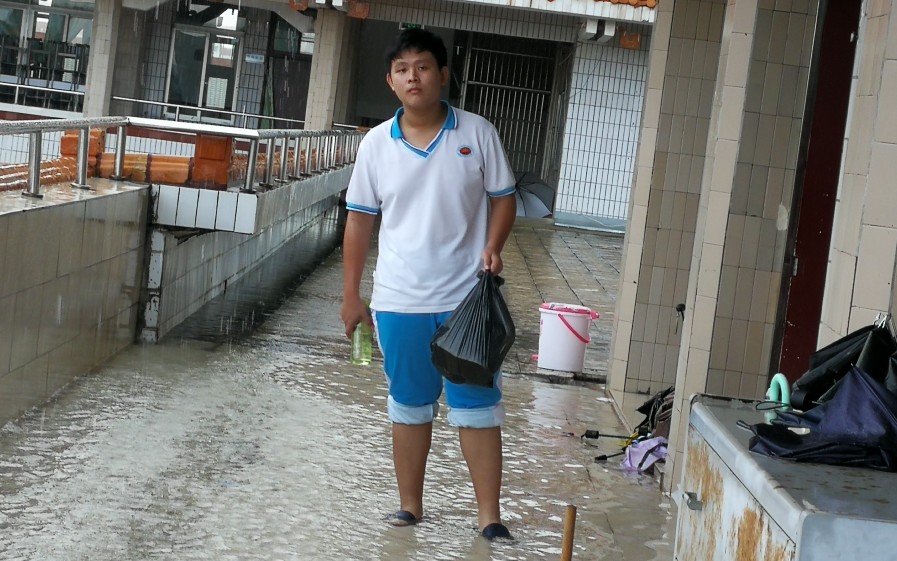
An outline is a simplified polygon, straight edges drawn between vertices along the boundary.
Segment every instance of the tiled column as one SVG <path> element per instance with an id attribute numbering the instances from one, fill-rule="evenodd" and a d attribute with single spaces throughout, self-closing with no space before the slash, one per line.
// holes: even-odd
<path id="1" fill-rule="evenodd" d="M 648 64 L 648 68 L 639 144 L 636 155 L 634 179 L 630 200 L 629 216 L 622 260 L 621 275 L 615 312 L 608 386 L 620 401 L 627 385 L 632 328 L 635 317 L 636 296 L 644 247 L 648 208 L 654 164 L 666 65 L 668 59 L 673 13 L 682 0 L 662 1 L 657 8 L 656 22 L 653 31 Z"/>
<path id="2" fill-rule="evenodd" d="M 139 99 L 142 93 L 144 58 L 147 48 L 147 20 L 145 12 L 124 8 L 120 21 L 120 29 L 119 34 L 125 34 L 129 40 L 120 42 L 116 47 L 115 66 L 115 71 L 112 77 L 112 95 L 135 99 Z M 110 111 L 116 115 L 132 115 L 136 105 L 132 102 L 110 102 Z"/>
<path id="3" fill-rule="evenodd" d="M 686 312 L 678 361 L 669 458 L 667 463 L 668 483 L 674 488 L 679 478 L 677 459 L 683 451 L 687 429 L 690 397 L 695 393 L 705 391 L 708 378 L 711 346 L 720 290 L 720 279 L 730 206 L 736 171 L 750 65 L 759 0 L 729 0 L 726 8 L 715 93 L 697 219 L 694 247 L 686 296 Z"/>
<path id="4" fill-rule="evenodd" d="M 856 60 L 857 77 L 854 81 L 842 179 L 835 210 L 832 245 L 820 326 L 820 346 L 874 320 L 877 311 L 897 311 L 897 277 L 895 270 L 895 252 L 897 248 L 897 199 L 894 195 L 894 179 L 897 175 L 897 89 L 897 13 L 893 2 L 870 2 L 864 11 Z"/>
<path id="5" fill-rule="evenodd" d="M 340 62 L 336 98 L 334 104 L 334 114 L 333 121 L 340 123 L 352 123 L 355 119 L 354 111 L 356 87 L 353 80 L 356 75 L 357 59 L 356 55 L 360 34 L 360 20 L 350 18 L 346 18 L 345 29 L 343 33 L 342 58 Z"/>
<path id="6" fill-rule="evenodd" d="M 609 387 L 619 401 L 622 392 L 654 393 L 675 384 L 682 321 L 675 308 L 685 301 L 692 255 L 719 55 L 725 4 L 722 0 L 678 0 L 673 4 L 663 1 L 659 6 L 651 50 L 642 126 L 624 258 L 623 277 L 619 292 Z"/>
<path id="7" fill-rule="evenodd" d="M 115 65 L 116 46 L 118 39 L 119 23 L 122 6 L 122 0 L 97 0 L 94 8 L 92 36 L 87 75 L 87 85 L 84 102 L 83 113 L 84 117 L 95 117 L 108 115 L 109 111 Z"/>
<path id="8" fill-rule="evenodd" d="M 319 9 L 315 22 L 315 41 L 306 114 L 305 129 L 310 130 L 331 129 L 333 122 L 341 67 L 342 59 L 350 54 L 343 51 L 346 44 L 343 36 L 346 31 L 348 17 L 345 13 L 330 9 Z"/>

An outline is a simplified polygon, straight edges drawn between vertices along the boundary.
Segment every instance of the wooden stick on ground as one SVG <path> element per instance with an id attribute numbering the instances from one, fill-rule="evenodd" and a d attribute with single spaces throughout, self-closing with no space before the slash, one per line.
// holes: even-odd
<path id="1" fill-rule="evenodd" d="M 574 505 L 567 505 L 565 516 L 562 543 L 561 561 L 571 561 L 572 557 L 572 549 L 575 530 L 576 508 Z"/>

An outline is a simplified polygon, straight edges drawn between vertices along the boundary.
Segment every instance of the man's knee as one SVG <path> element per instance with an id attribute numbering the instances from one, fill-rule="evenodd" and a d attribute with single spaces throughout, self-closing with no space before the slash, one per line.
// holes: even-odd
<path id="1" fill-rule="evenodd" d="M 421 406 L 411 406 L 402 404 L 394 400 L 393 396 L 389 396 L 387 410 L 389 418 L 393 423 L 409 425 L 419 425 L 431 423 L 438 414 L 439 410 L 439 404 L 435 403 Z"/>
<path id="2" fill-rule="evenodd" d="M 448 421 L 450 425 L 461 428 L 474 428 L 479 429 L 500 427 L 503 423 L 505 416 L 505 410 L 501 402 L 489 407 L 470 409 L 451 408 L 447 416 Z"/>

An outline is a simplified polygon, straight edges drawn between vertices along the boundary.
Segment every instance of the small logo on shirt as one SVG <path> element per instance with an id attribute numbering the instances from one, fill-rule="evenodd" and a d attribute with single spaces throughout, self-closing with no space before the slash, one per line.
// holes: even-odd
<path id="1" fill-rule="evenodd" d="M 467 157 L 471 155 L 472 151 L 471 147 L 464 145 L 465 146 L 461 146 L 458 150 L 458 154 L 463 157 Z"/>

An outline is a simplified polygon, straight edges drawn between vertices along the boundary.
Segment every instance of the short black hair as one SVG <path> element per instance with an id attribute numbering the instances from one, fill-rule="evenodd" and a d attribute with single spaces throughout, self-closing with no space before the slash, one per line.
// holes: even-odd
<path id="1" fill-rule="evenodd" d="M 434 57 L 440 69 L 447 66 L 448 60 L 446 47 L 441 37 L 425 29 L 419 28 L 404 29 L 394 40 L 385 51 L 385 61 L 387 73 L 391 70 L 391 64 L 402 53 L 409 50 L 420 52 L 430 52 Z"/>

